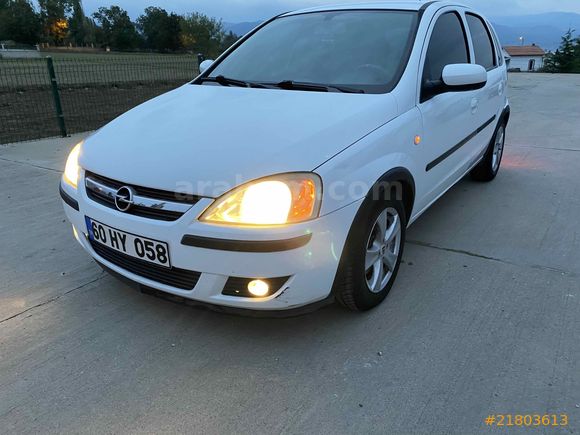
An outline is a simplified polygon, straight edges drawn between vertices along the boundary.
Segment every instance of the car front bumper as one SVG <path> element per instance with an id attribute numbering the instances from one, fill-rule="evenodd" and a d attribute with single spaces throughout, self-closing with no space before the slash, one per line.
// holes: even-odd
<path id="1" fill-rule="evenodd" d="M 290 310 L 327 299 L 330 295 L 343 247 L 360 202 L 353 203 L 343 208 L 305 223 L 265 228 L 240 227 L 202 223 L 196 219 L 213 200 L 203 198 L 176 221 L 167 222 L 130 215 L 109 208 L 91 200 L 80 182 L 78 190 L 61 181 L 60 190 L 66 215 L 74 227 L 76 239 L 93 258 L 108 269 L 140 285 L 206 304 L 253 310 Z M 129 271 L 108 260 L 96 252 L 88 238 L 85 217 L 89 217 L 119 230 L 168 243 L 172 268 L 200 272 L 199 278 L 192 290 L 186 290 L 161 283 Z M 287 282 L 275 293 L 267 297 L 257 298 L 223 295 L 223 291 L 229 277 L 258 278 L 290 277 Z"/>

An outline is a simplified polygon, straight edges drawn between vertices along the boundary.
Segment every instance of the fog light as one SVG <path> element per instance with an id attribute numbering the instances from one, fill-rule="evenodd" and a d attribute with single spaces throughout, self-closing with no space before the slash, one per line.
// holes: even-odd
<path id="1" fill-rule="evenodd" d="M 79 240 L 78 232 L 77 231 L 75 227 L 73 226 L 72 225 L 73 232 L 73 236 L 74 234 L 75 239 Z"/>
<path id="2" fill-rule="evenodd" d="M 282 289 L 284 285 L 290 278 L 289 276 L 284 277 L 262 278 L 262 279 L 238 277 L 229 277 L 222 291 L 222 295 L 250 298 L 262 298 L 274 295 Z"/>
<path id="3" fill-rule="evenodd" d="M 253 296 L 262 297 L 268 294 L 269 292 L 269 285 L 264 281 L 257 279 L 249 282 L 247 286 L 248 290 Z"/>

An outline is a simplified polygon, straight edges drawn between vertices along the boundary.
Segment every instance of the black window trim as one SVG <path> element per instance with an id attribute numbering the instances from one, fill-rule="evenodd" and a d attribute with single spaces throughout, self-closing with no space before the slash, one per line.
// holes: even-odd
<path id="1" fill-rule="evenodd" d="M 364 8 L 349 8 L 349 7 L 337 9 L 308 11 L 296 13 L 294 12 L 284 12 L 266 21 L 241 38 L 217 58 L 210 67 L 196 78 L 190 84 L 198 85 L 202 83 L 200 79 L 208 77 L 215 68 L 249 38 L 267 25 L 278 19 L 288 17 L 320 13 L 343 12 L 357 12 L 361 11 L 378 12 L 400 12 L 415 13 L 415 19 L 414 27 L 411 31 L 406 48 L 406 56 L 403 63 L 402 61 L 396 74 L 391 82 L 384 85 L 368 85 L 378 90 L 364 90 L 369 94 L 384 94 L 389 93 L 396 89 L 400 82 L 407 68 L 416 44 L 417 37 L 423 16 L 426 9 L 436 2 L 432 1 L 424 4 L 419 10 L 409 9 Z"/>
<path id="2" fill-rule="evenodd" d="M 490 68 L 486 68 L 486 72 L 492 71 L 500 66 L 498 61 L 497 48 L 487 22 L 484 18 L 473 12 L 467 11 L 465 12 L 466 18 L 470 15 L 478 19 L 482 22 L 483 26 L 487 33 L 492 49 L 493 59 L 494 65 Z M 474 56 L 473 63 L 476 63 L 475 52 L 475 45 L 473 41 L 473 36 L 469 27 L 469 23 L 466 19 L 466 23 L 473 46 Z"/>
<path id="3" fill-rule="evenodd" d="M 426 46 L 425 57 L 423 60 L 421 71 L 421 80 L 420 93 L 419 98 L 420 104 L 424 103 L 435 97 L 441 93 L 428 96 L 429 97 L 424 97 L 423 92 L 424 92 L 423 81 L 425 65 L 433 32 L 440 18 L 448 14 L 454 14 L 458 19 L 462 28 L 464 41 L 466 49 L 467 59 L 467 63 L 471 63 L 473 62 L 470 49 L 470 41 L 468 37 L 466 25 L 468 24 L 464 20 L 462 15 L 459 10 L 455 9 L 450 10 L 445 10 L 439 15 L 435 18 L 434 16 L 434 21 L 433 27 Z"/>

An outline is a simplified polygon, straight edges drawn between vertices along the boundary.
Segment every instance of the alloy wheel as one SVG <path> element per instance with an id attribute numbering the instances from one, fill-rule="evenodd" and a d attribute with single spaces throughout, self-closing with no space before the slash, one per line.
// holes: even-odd
<path id="1" fill-rule="evenodd" d="M 499 168 L 500 163 L 504 148 L 505 138 L 505 128 L 502 126 L 500 126 L 495 137 L 495 140 L 492 157 L 492 169 L 495 173 Z"/>
<path id="2" fill-rule="evenodd" d="M 365 267 L 366 282 L 370 291 L 374 293 L 380 293 L 388 284 L 395 270 L 401 246 L 401 219 L 397 211 L 393 208 L 389 207 L 381 212 L 374 223 L 366 246 Z"/>

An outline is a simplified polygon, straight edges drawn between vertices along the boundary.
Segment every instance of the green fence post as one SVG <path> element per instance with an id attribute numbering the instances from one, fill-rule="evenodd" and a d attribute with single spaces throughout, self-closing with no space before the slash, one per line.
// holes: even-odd
<path id="1" fill-rule="evenodd" d="M 201 63 L 205 60 L 205 56 L 201 53 L 198 53 L 197 56 L 198 66 L 198 70 L 201 74 Z"/>
<path id="2" fill-rule="evenodd" d="M 60 94 L 58 89 L 58 85 L 54 69 L 53 61 L 52 57 L 48 56 L 46 58 L 47 62 L 48 72 L 50 77 L 53 97 L 54 102 L 57 115 L 57 119 L 62 138 L 67 136 L 64 116 L 61 103 Z"/>

